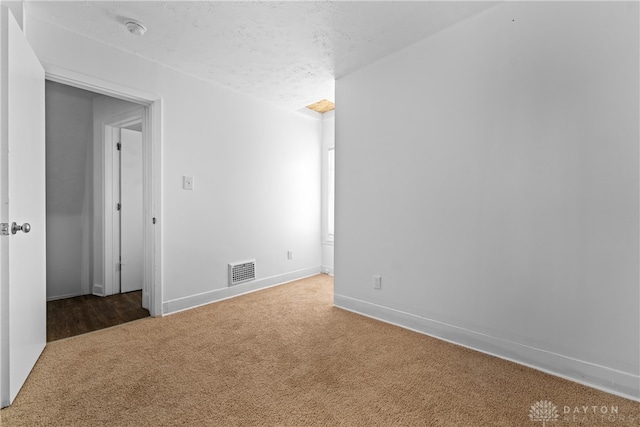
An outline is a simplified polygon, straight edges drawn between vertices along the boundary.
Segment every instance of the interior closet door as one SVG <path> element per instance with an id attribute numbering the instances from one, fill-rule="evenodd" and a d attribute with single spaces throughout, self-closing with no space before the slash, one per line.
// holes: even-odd
<path id="1" fill-rule="evenodd" d="M 143 286 L 143 249 L 144 245 L 143 222 L 143 212 L 142 133 L 137 131 L 121 129 L 120 172 L 120 182 L 121 200 L 120 223 L 121 233 L 120 237 L 121 253 L 121 293 L 141 290 Z"/>

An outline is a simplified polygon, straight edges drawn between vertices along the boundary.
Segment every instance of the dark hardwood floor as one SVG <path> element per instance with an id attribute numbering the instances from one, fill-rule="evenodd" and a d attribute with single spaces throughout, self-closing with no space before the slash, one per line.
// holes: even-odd
<path id="1" fill-rule="evenodd" d="M 113 295 L 106 297 L 99 297 L 91 295 L 87 295 L 47 302 L 47 342 L 53 341 L 121 324 L 149 316 L 149 312 L 141 307 L 142 291 L 136 291 L 127 293 Z"/>

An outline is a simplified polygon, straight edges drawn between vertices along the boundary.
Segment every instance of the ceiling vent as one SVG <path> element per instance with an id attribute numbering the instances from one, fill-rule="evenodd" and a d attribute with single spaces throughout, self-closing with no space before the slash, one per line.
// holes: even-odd
<path id="1" fill-rule="evenodd" d="M 255 279 L 255 260 L 250 260 L 232 264 L 228 264 L 229 286 L 235 285 L 237 284 Z"/>

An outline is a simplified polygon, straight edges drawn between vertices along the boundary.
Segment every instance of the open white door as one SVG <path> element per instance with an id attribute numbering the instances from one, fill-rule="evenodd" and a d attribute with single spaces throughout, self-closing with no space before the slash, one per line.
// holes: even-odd
<path id="1" fill-rule="evenodd" d="M 121 263 L 120 292 L 122 293 L 140 290 L 143 288 L 144 272 L 144 235 L 143 212 L 143 175 L 142 132 L 122 128 L 121 132 L 120 169 L 120 198 L 121 202 L 120 221 L 120 245 Z"/>
<path id="2" fill-rule="evenodd" d="M 0 7 L 0 100 L 0 171 L 0 218 L 3 228 L 0 240 L 0 396 L 2 407 L 10 405 L 17 395 L 45 346 L 46 339 L 45 188 L 45 126 L 44 71 L 15 20 L 6 7 Z"/>

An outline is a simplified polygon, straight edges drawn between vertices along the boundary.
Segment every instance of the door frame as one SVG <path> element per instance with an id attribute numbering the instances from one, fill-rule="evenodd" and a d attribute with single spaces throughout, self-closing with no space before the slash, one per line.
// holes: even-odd
<path id="1" fill-rule="evenodd" d="M 72 71 L 46 63 L 42 63 L 45 73 L 45 79 L 142 105 L 143 111 L 143 182 L 144 274 L 143 294 L 147 289 L 148 301 L 143 301 L 143 306 L 147 305 L 151 316 L 157 317 L 162 315 L 162 303 L 163 299 L 162 290 L 162 182 L 162 98 L 156 95 Z M 107 170 L 104 163 L 108 156 L 104 156 L 103 165 L 103 181 Z M 103 225 L 102 235 L 106 238 L 106 216 Z M 104 256 L 108 253 L 105 247 Z M 107 263 L 103 271 L 107 271 Z"/>

